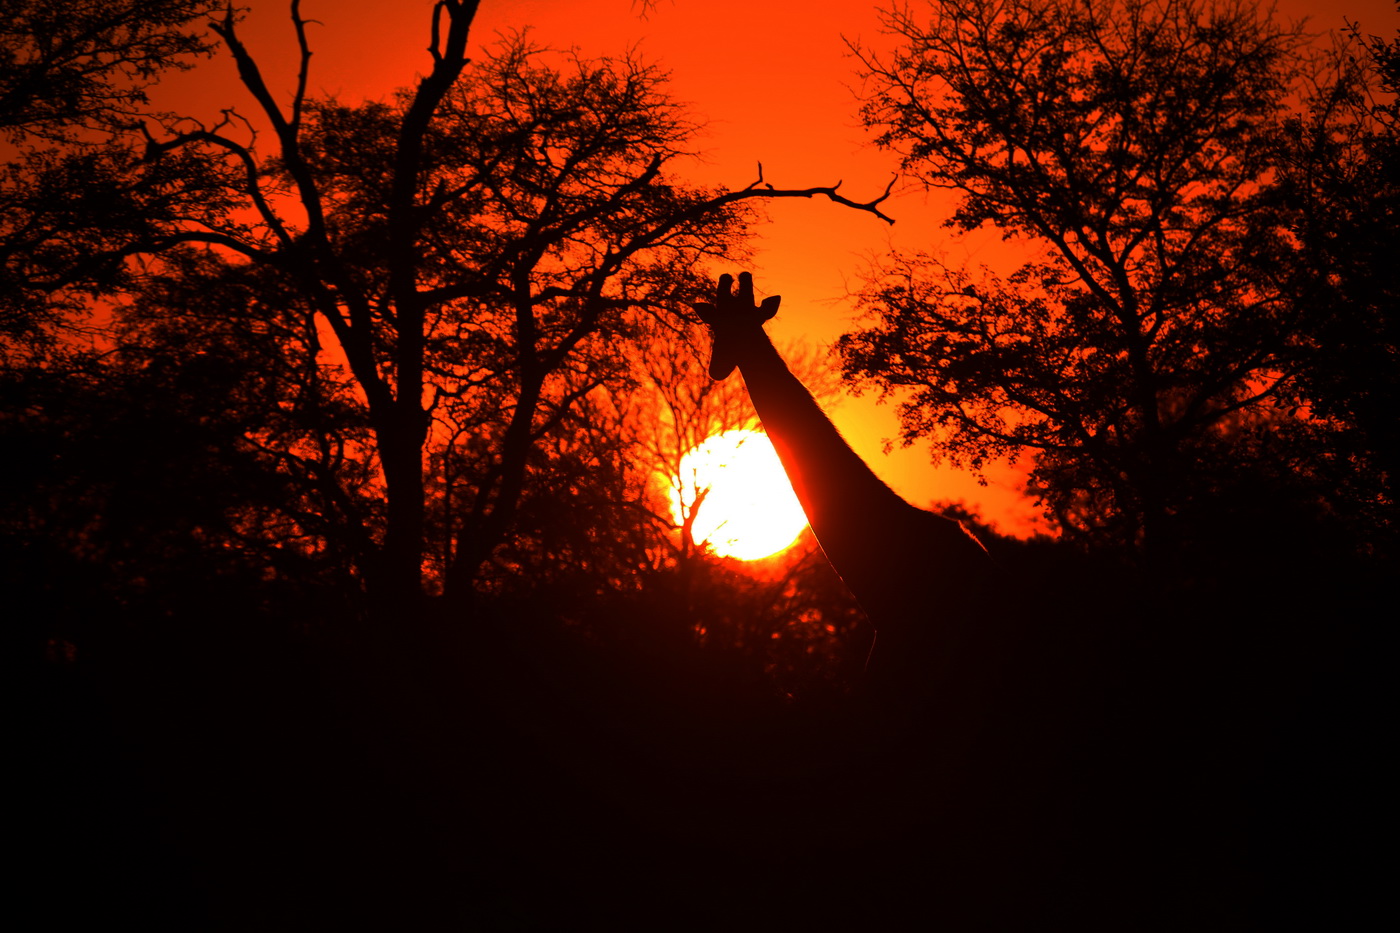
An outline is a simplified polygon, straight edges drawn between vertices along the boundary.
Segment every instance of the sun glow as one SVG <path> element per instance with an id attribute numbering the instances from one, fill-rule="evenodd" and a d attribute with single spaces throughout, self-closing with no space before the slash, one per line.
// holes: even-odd
<path id="1" fill-rule="evenodd" d="M 714 435 L 681 457 L 679 481 L 672 484 L 671 497 L 672 513 L 678 523 L 683 523 L 686 512 L 694 508 L 693 541 L 707 543 L 716 554 L 743 560 L 757 560 L 779 552 L 794 543 L 807 521 L 768 436 L 754 431 L 736 430 Z"/>

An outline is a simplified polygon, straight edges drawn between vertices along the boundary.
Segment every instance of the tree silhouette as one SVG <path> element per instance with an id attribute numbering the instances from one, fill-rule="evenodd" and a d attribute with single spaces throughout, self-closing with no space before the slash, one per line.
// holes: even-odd
<path id="1" fill-rule="evenodd" d="M 453 518 L 441 584 L 449 599 L 466 599 L 480 568 L 511 530 L 531 452 L 542 433 L 617 369 L 606 367 L 595 377 L 581 376 L 624 341 L 637 316 L 675 308 L 696 263 L 727 248 L 742 226 L 745 202 L 763 198 L 820 196 L 879 214 L 878 201 L 855 205 L 832 188 L 770 189 L 760 181 L 733 192 L 707 192 L 685 187 L 667 175 L 691 126 L 664 94 L 660 72 L 633 60 L 590 62 L 546 53 L 518 39 L 507 40 L 469 68 L 465 48 L 476 5 L 446 0 L 434 6 L 432 70 L 392 103 L 350 107 L 308 99 L 306 23 L 293 3 L 293 21 L 304 50 L 298 89 L 288 108 L 277 104 L 240 39 L 232 12 L 216 26 L 275 136 L 276 157 L 263 162 L 252 144 L 235 138 L 233 119 L 217 127 L 180 128 L 149 143 L 150 159 L 205 157 L 216 177 L 231 178 L 253 216 L 218 213 L 196 218 L 170 240 L 213 244 L 274 268 L 295 285 L 326 327 L 364 399 L 385 501 L 383 534 L 363 573 L 384 610 L 398 616 L 420 599 L 426 529 L 424 451 L 444 441 L 474 448 L 478 470 L 450 497 L 462 507 Z"/>
<path id="2" fill-rule="evenodd" d="M 1277 402 L 1297 371 L 1287 348 L 1300 311 L 1280 279 L 1288 244 L 1271 181 L 1282 112 L 1304 66 L 1303 37 L 1242 5 L 1193 0 L 1100 2 L 1096 0 L 958 0 L 928 8 L 928 19 L 901 7 L 884 18 L 902 46 L 888 58 L 862 52 L 866 88 L 862 118 L 921 185 L 952 190 L 960 199 L 948 225 L 967 232 L 989 223 L 1040 252 L 1005 281 L 948 267 L 922 252 L 896 256 L 876 270 L 859 296 L 873 324 L 841 341 L 848 375 L 887 390 L 912 390 L 901 406 L 904 439 L 930 441 L 936 456 L 978 468 L 990 458 L 1030 454 L 1032 487 L 1065 530 L 1165 554 L 1181 534 L 1172 519 L 1214 488 L 1209 466 L 1231 461 L 1218 450 L 1244 451 L 1280 417 Z"/>
<path id="3" fill-rule="evenodd" d="M 543 543 L 562 529 L 558 504 L 574 478 L 627 499 L 640 480 L 624 449 L 636 436 L 608 406 L 627 392 L 661 315 L 679 320 L 700 263 L 735 247 L 752 202 L 779 197 L 820 197 L 879 215 L 880 200 L 857 205 L 832 187 L 786 190 L 759 180 L 734 192 L 690 189 L 673 178 L 694 125 L 665 94 L 663 73 L 634 59 L 588 61 L 509 37 L 471 66 L 464 55 L 475 4 L 444 2 L 434 6 L 432 72 L 387 103 L 348 105 L 308 95 L 310 48 L 298 2 L 290 5 L 303 55 L 297 91 L 286 108 L 275 102 L 239 36 L 236 10 L 214 23 L 272 134 L 272 147 L 232 110 L 216 127 L 152 113 L 132 120 L 159 63 L 206 47 L 182 32 L 172 4 L 125 5 L 113 13 L 111 44 L 64 54 L 100 83 L 132 67 L 121 97 L 95 89 L 82 113 L 45 110 L 46 140 L 7 165 L 1 205 L 5 360 L 19 378 L 86 344 L 98 351 L 70 370 L 80 395 L 91 388 L 76 374 L 120 361 L 114 384 L 133 366 L 148 374 L 267 359 L 266 373 L 218 376 L 237 397 L 242 427 L 220 440 L 240 451 L 232 461 L 273 478 L 285 493 L 238 519 L 251 546 L 255 528 L 350 567 L 387 616 L 397 617 L 417 606 L 426 571 L 430 589 L 463 606 L 501 549 L 512 551 L 487 572 L 566 564 L 580 552 Z M 35 50 L 63 45 L 49 33 L 88 22 L 76 13 L 66 26 L 45 13 L 21 29 Z M 624 525 L 644 554 L 661 529 L 634 513 Z M 185 418 L 197 402 L 175 380 L 166 401 Z M 579 542 L 612 506 L 595 496 L 598 508 L 570 534 Z M 89 140 L 77 131 L 100 116 L 107 134 Z M 538 534 L 516 521 L 527 497 Z M 130 62 L 102 58 L 130 40 Z M 135 299 L 112 310 L 105 303 L 121 294 Z M 607 564 L 628 550 L 600 548 Z"/>

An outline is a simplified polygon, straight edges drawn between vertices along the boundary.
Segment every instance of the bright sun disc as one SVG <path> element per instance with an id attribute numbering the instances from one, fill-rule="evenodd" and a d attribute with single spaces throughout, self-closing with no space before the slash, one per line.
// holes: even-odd
<path id="1" fill-rule="evenodd" d="M 807 521 L 768 436 L 754 431 L 736 430 L 714 435 L 681 457 L 679 490 L 672 488 L 672 511 L 678 522 L 684 520 L 682 504 L 691 505 L 704 493 L 692 527 L 692 538 L 697 542 L 707 542 L 716 554 L 743 560 L 757 560 L 782 550 L 794 543 Z"/>

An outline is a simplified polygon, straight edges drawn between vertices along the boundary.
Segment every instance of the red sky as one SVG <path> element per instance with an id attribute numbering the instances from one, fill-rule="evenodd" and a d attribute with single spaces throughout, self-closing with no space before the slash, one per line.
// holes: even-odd
<path id="1" fill-rule="evenodd" d="M 695 182 L 739 188 L 754 180 L 761 160 L 767 180 L 782 188 L 844 183 L 843 192 L 861 201 L 882 191 L 895 170 L 894 158 L 869 146 L 856 118 L 854 65 L 842 36 L 882 47 L 874 4 L 831 0 L 784 3 L 724 0 L 657 0 L 643 18 L 640 5 L 621 0 L 483 0 L 473 32 L 474 47 L 492 43 L 498 34 L 529 27 L 535 42 L 557 48 L 575 46 L 586 56 L 618 55 L 632 48 L 671 71 L 673 95 L 708 125 L 698 145 L 706 157 L 689 174 Z M 994 235 L 956 239 L 938 224 L 949 203 L 912 190 L 896 192 L 883 209 L 897 220 L 896 226 L 819 200 L 772 204 L 752 268 L 761 291 L 783 294 L 783 310 L 769 329 L 779 341 L 799 339 L 827 346 L 852 323 L 852 304 L 846 297 L 869 259 L 891 247 L 942 251 L 951 262 L 1008 266 L 1016 259 Z M 431 0 L 302 0 L 303 15 L 322 23 L 312 28 L 312 89 L 349 101 L 383 98 L 426 68 Z M 916 505 L 939 499 L 962 499 L 1007 532 L 1031 529 L 1035 509 L 1017 493 L 1019 473 L 1011 468 L 990 472 L 986 488 L 968 474 L 929 465 L 926 451 L 913 447 L 883 454 L 884 441 L 898 431 L 894 410 L 867 397 L 846 400 L 831 412 L 834 420 L 874 470 Z M 274 89 L 293 89 L 296 52 L 285 0 L 243 0 L 251 9 L 242 31 Z M 235 82 L 232 63 L 222 55 L 168 85 L 165 103 L 211 120 L 223 106 L 254 110 Z M 1314 33 L 1343 28 L 1344 20 L 1356 21 L 1369 33 L 1393 36 L 1400 23 L 1394 0 L 1284 0 L 1278 10 L 1289 19 L 1308 15 Z"/>

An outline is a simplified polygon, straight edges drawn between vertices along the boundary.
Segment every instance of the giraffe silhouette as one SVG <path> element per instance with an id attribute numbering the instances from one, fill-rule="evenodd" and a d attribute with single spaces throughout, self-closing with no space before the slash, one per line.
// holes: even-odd
<path id="1" fill-rule="evenodd" d="M 1131 765 L 1105 767 L 1097 755 L 1113 761 L 1122 745 L 1101 731 L 1098 711 L 1112 706 L 1098 679 L 1080 676 L 1100 668 L 1101 619 L 1085 612 L 1051 580 L 1022 578 L 1025 567 L 1005 567 L 958 521 L 912 506 L 879 479 L 849 445 L 783 360 L 762 328 L 780 308 L 777 295 L 755 304 L 752 275 L 720 276 L 713 298 L 694 307 L 713 335 L 709 375 L 724 380 L 737 368 L 826 557 L 868 616 L 877 634 L 867 664 L 864 696 L 875 701 L 830 733 L 844 753 L 843 787 L 863 802 L 848 814 L 854 837 L 873 839 L 869 876 L 879 885 L 914 875 L 926 880 L 899 893 L 905 907 L 942 916 L 957 928 L 1033 929 L 1056 909 L 1102 912 L 1106 916 L 1134 902 L 1144 873 L 1099 855 L 1125 851 L 1133 837 L 1117 814 L 1133 810 Z M 1117 900 L 1085 892 L 1084 878 L 1108 879 Z"/>
<path id="2" fill-rule="evenodd" d="M 778 311 L 780 296 L 769 296 L 756 306 L 751 274 L 742 272 L 736 292 L 732 275 L 721 275 L 712 301 L 695 304 L 695 310 L 714 336 L 708 374 L 716 380 L 727 378 L 737 366 L 764 428 L 773 443 L 823 553 L 873 623 L 877 636 L 870 655 L 872 667 L 888 666 L 917 645 L 950 660 L 957 654 L 957 640 L 978 600 L 978 591 L 993 569 L 985 548 L 961 523 L 911 505 L 880 480 L 848 444 L 803 384 L 792 374 L 762 327 Z"/>

